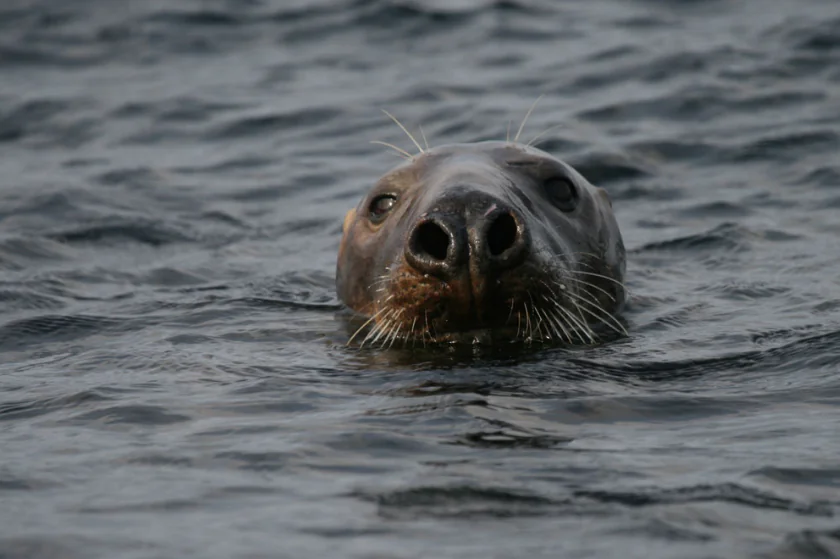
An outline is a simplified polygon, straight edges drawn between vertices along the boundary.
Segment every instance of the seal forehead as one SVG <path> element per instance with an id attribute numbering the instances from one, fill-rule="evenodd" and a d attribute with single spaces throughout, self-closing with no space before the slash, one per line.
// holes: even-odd
<path id="1" fill-rule="evenodd" d="M 397 192 L 405 191 L 417 183 L 421 170 L 418 166 L 418 162 L 413 161 L 394 169 L 382 176 L 377 182 L 378 190 Z"/>
<path id="2" fill-rule="evenodd" d="M 526 152 L 527 148 L 523 145 L 494 141 L 481 142 L 464 144 L 445 144 L 434 148 L 427 153 L 432 156 L 443 156 L 464 155 L 471 154 L 475 156 L 482 156 L 497 162 L 501 162 L 507 157 Z"/>
<path id="3" fill-rule="evenodd" d="M 433 160 L 437 165 L 443 165 L 447 161 L 466 168 L 471 164 L 478 168 L 482 165 L 492 165 L 501 170 L 517 167 L 521 168 L 543 166 L 569 168 L 566 164 L 550 154 L 532 146 L 494 141 L 469 144 L 452 144 L 439 146 L 425 154 L 430 164 Z"/>
<path id="4" fill-rule="evenodd" d="M 437 165 L 429 166 L 428 173 L 438 178 L 452 180 L 460 176 L 467 177 L 481 177 L 487 175 L 497 175 L 500 169 L 500 165 L 489 153 L 469 151 L 454 151 L 440 158 Z"/>
<path id="5" fill-rule="evenodd" d="M 510 170 L 501 165 L 489 152 L 466 150 L 453 150 L 428 159 L 430 164 L 424 166 L 422 176 L 423 204 L 432 203 L 439 197 L 452 194 L 456 189 L 468 189 L 464 192 L 482 192 L 504 197 L 508 196 L 513 185 L 510 175 Z"/>

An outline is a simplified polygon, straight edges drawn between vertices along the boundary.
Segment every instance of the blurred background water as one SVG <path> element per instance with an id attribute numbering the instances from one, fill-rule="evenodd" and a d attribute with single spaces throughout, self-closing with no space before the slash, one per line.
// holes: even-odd
<path id="1" fill-rule="evenodd" d="M 591 0 L 209 0 L 203 1 L 5 0 L 0 9 L 0 558 L 339 557 L 368 558 L 840 557 L 840 4 L 835 0 Z M 522 135 L 526 140 L 554 125 L 540 147 L 574 164 L 590 181 L 609 190 L 628 249 L 629 338 L 589 349 L 359 351 L 344 348 L 348 333 L 334 289 L 334 264 L 343 213 L 398 159 L 369 140 L 412 146 L 379 109 L 388 109 L 435 144 L 502 138 L 540 94 L 545 95 Z"/>

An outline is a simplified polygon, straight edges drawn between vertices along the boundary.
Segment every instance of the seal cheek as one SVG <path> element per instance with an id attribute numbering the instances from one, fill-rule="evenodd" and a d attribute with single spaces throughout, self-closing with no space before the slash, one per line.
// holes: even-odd
<path id="1" fill-rule="evenodd" d="M 339 268 L 344 259 L 346 248 L 349 242 L 349 238 L 351 235 L 351 228 L 353 225 L 356 211 L 353 208 L 346 213 L 342 226 L 342 237 L 339 244 L 338 255 Z"/>
<path id="2" fill-rule="evenodd" d="M 359 228 L 355 210 L 349 210 L 346 214 L 342 227 L 342 236 L 339 243 L 336 266 L 336 285 L 338 297 L 349 307 L 359 312 L 363 312 L 366 296 L 364 288 L 364 280 L 356 263 L 364 255 L 359 253 L 363 248 L 359 238 Z"/>
<path id="3" fill-rule="evenodd" d="M 356 209 L 351 209 L 347 211 L 344 219 L 342 227 L 342 232 L 346 235 L 348 229 L 351 224 L 355 218 L 356 214 Z"/>

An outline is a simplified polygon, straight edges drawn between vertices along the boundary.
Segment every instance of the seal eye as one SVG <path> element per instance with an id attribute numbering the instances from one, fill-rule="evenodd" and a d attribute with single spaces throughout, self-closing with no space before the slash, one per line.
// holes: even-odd
<path id="1" fill-rule="evenodd" d="M 563 177 L 553 177 L 546 180 L 544 185 L 547 195 L 554 205 L 564 212 L 571 212 L 576 208 L 578 201 L 578 193 L 576 187 L 570 179 Z"/>
<path id="2" fill-rule="evenodd" d="M 385 194 L 375 197 L 369 206 L 369 215 L 371 222 L 377 224 L 383 221 L 386 216 L 394 206 L 396 202 L 396 197 L 390 194 Z"/>

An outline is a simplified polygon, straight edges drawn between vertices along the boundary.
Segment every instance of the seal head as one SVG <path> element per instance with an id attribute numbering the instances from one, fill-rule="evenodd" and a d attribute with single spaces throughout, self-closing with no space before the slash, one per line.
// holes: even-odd
<path id="1" fill-rule="evenodd" d="M 618 332 L 624 329 L 615 315 L 624 304 L 625 247 L 606 191 L 589 183 L 569 165 L 536 148 L 501 141 L 439 146 L 412 158 L 384 175 L 345 219 L 336 270 L 337 293 L 345 305 L 369 319 L 356 333 L 363 344 L 391 344 L 395 341 L 442 342 L 554 341 L 567 344 L 596 343 L 598 326 Z"/>

